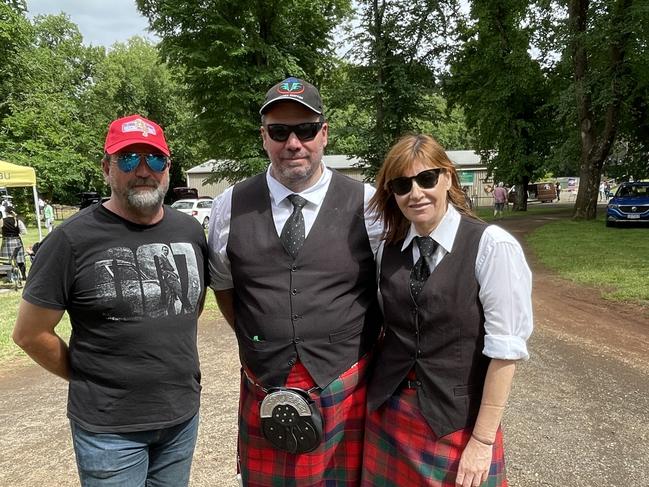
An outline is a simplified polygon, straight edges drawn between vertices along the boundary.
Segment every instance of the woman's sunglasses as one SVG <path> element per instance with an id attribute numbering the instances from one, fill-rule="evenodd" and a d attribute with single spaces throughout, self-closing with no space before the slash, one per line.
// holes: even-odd
<path id="1" fill-rule="evenodd" d="M 439 175 L 443 168 L 435 168 L 423 171 L 414 176 L 408 177 L 401 177 L 395 178 L 388 182 L 388 188 L 394 193 L 401 196 L 409 193 L 412 188 L 412 180 L 416 181 L 418 186 L 424 189 L 431 189 L 435 187 L 438 181 Z"/>
<path id="2" fill-rule="evenodd" d="M 121 153 L 117 155 L 117 164 L 120 170 L 127 173 L 133 171 L 139 164 L 143 157 L 150 169 L 155 172 L 163 172 L 166 168 L 168 164 L 168 158 L 162 154 L 152 154 L 130 153 Z"/>
<path id="3" fill-rule="evenodd" d="M 292 132 L 294 133 L 300 141 L 308 141 L 314 139 L 323 126 L 323 122 L 313 122 L 309 123 L 303 123 L 295 125 L 279 124 L 268 124 L 266 127 L 269 137 L 273 140 L 279 142 L 283 142 L 287 140 Z"/>

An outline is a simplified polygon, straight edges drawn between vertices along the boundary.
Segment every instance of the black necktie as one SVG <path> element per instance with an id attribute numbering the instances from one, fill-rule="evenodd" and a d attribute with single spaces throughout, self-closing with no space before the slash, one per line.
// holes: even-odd
<path id="1" fill-rule="evenodd" d="M 430 269 L 426 257 L 432 256 L 438 244 L 431 237 L 415 237 L 415 240 L 420 250 L 420 256 L 418 260 L 411 270 L 410 279 L 410 288 L 412 296 L 415 300 L 421 291 L 426 281 L 430 275 Z"/>
<path id="2" fill-rule="evenodd" d="M 302 209 L 307 202 L 304 198 L 296 194 L 292 194 L 287 197 L 293 205 L 294 209 L 284 226 L 281 233 L 280 239 L 287 252 L 295 259 L 305 240 L 305 225 L 302 213 Z"/>

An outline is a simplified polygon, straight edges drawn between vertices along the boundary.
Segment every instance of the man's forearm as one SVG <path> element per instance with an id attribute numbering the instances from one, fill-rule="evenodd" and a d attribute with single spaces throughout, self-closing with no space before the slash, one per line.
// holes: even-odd
<path id="1" fill-rule="evenodd" d="M 21 341 L 14 337 L 14 341 L 20 347 L 38 364 L 50 372 L 66 380 L 69 380 L 70 369 L 68 351 L 68 346 L 58 335 L 54 334 L 43 333 L 35 337 Z"/>
<path id="2" fill-rule="evenodd" d="M 218 307 L 224 317 L 232 329 L 234 330 L 235 316 L 234 317 L 233 295 L 234 297 L 233 289 L 229 289 L 225 290 L 215 290 L 214 292 Z"/>
<path id="3" fill-rule="evenodd" d="M 23 299 L 20 304 L 17 318 L 12 337 L 15 343 L 21 348 L 36 362 L 48 371 L 69 381 L 70 368 L 67 344 L 53 331 L 63 315 L 64 311 L 60 310 L 44 308 L 34 305 Z"/>

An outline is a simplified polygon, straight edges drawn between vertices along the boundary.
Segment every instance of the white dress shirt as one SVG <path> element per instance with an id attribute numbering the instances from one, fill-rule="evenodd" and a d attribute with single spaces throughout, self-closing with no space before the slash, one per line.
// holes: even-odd
<path id="1" fill-rule="evenodd" d="M 211 286 L 215 291 L 233 288 L 233 284 L 229 260 L 226 251 L 229 234 L 232 203 L 232 187 L 231 186 L 215 199 L 212 209 L 208 237 Z M 305 224 L 305 237 L 307 237 L 315 221 L 327 193 L 332 177 L 332 171 L 322 164 L 323 173 L 319 180 L 313 186 L 297 194 L 308 201 L 302 210 Z M 270 165 L 266 173 L 266 179 L 270 194 L 271 210 L 277 233 L 279 237 L 284 225 L 293 211 L 293 205 L 287 197 L 295 193 L 283 185 L 270 174 Z M 365 224 L 373 254 L 377 251 L 383 231 L 383 226 L 381 220 L 376 220 L 374 214 L 368 211 L 368 204 L 375 191 L 371 185 L 364 184 L 364 195 Z M 330 237 L 335 238 L 335 234 Z"/>
<path id="2" fill-rule="evenodd" d="M 483 354 L 492 358 L 510 360 L 529 359 L 526 343 L 533 329 L 533 316 L 531 295 L 532 277 L 521 247 L 514 237 L 498 226 L 490 225 L 485 230 L 480 241 L 475 264 L 475 276 L 480 286 L 479 297 L 483 307 L 485 319 L 485 338 Z M 447 211 L 438 226 L 428 235 L 439 244 L 433 255 L 427 259 L 431 272 L 447 254 L 452 252 L 455 239 L 461 220 L 460 213 L 449 203 Z M 410 246 L 414 263 L 420 258 L 419 246 L 411 243 L 415 236 L 419 236 L 412 224 L 402 246 L 402 251 L 408 251 Z M 380 269 L 383 250 L 382 244 L 377 253 L 377 265 Z"/>

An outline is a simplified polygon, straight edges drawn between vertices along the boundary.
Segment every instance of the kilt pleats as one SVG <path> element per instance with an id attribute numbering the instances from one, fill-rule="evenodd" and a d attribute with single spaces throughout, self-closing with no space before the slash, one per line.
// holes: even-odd
<path id="1" fill-rule="evenodd" d="M 242 374 L 239 419 L 239 434 L 238 443 L 239 467 L 245 487 L 356 487 L 360 485 L 360 477 L 366 404 L 366 378 L 368 358 L 364 357 L 319 393 L 315 392 L 310 395 L 321 409 L 324 425 L 323 443 L 311 453 L 293 454 L 273 448 L 263 437 L 260 426 L 259 405 L 265 394 Z M 303 365 L 299 363 L 293 367 L 285 386 L 308 390 L 316 385 Z"/>
<path id="2" fill-rule="evenodd" d="M 2 243 L 0 247 L 0 259 L 7 261 L 11 259 L 16 248 L 20 249 L 16 257 L 16 263 L 25 263 L 25 258 L 23 245 L 20 237 L 2 237 Z"/>
<path id="3" fill-rule="evenodd" d="M 378 409 L 368 414 L 366 422 L 362 480 L 361 485 L 365 487 L 455 487 L 455 481 L 461 455 L 471 436 L 472 428 L 459 430 L 440 438 L 436 437 L 420 411 L 415 389 L 403 389 L 392 396 Z M 493 456 L 488 479 L 480 487 L 507 487 L 502 433 L 499 428 L 493 449 Z"/>

